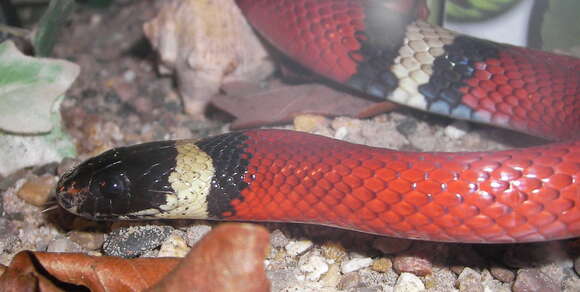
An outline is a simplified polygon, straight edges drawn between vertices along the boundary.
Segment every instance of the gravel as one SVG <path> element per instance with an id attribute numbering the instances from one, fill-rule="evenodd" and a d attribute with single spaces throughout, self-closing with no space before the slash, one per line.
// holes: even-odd
<path id="1" fill-rule="evenodd" d="M 578 291 L 580 286 L 580 258 L 577 252 L 580 240 L 559 241 L 554 243 L 492 246 L 456 244 L 443 244 L 387 238 L 327 227 L 295 224 L 265 224 L 272 233 L 272 249 L 267 259 L 267 270 L 274 291 L 463 291 L 501 291 Z M 228 121 L 223 113 L 211 111 L 206 118 L 188 116 L 183 113 L 171 78 L 159 76 L 154 65 L 155 55 L 142 40 L 142 23 L 155 15 L 161 0 L 127 2 L 123 5 L 114 4 L 105 10 L 82 10 L 76 13 L 56 49 L 56 56 L 73 60 L 84 69 L 63 103 L 62 114 L 68 130 L 76 140 L 80 155 L 78 160 L 68 160 L 59 165 L 59 174 L 75 163 L 112 147 L 159 139 L 198 138 L 228 131 Z M 32 206 L 15 195 L 30 177 L 46 177 L 46 188 L 52 188 L 51 182 L 58 178 L 49 167 L 39 166 L 0 178 L 0 263 L 7 265 L 16 252 L 25 249 L 39 251 L 75 251 L 111 254 L 132 257 L 140 255 L 182 255 L 216 224 L 197 221 L 164 222 L 167 226 L 152 225 L 148 222 L 131 223 L 132 227 L 113 231 L 110 223 L 88 221 L 58 210 L 41 213 L 44 207 Z M 368 119 L 308 117 L 317 121 L 308 131 L 353 142 L 396 149 L 424 151 L 457 151 L 492 150 L 536 144 L 541 140 L 499 129 L 466 123 L 457 123 L 445 118 L 400 109 Z M 50 195 L 34 202 L 51 201 Z M 292 129 L 295 125 L 286 125 L 282 127 Z M 102 239 L 105 235 L 106 241 L 102 249 Z"/>

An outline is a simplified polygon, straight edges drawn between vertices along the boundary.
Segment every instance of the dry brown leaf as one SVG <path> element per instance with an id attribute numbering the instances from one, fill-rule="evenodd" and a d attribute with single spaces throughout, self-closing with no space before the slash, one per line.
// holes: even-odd
<path id="1" fill-rule="evenodd" d="M 60 291 L 52 280 L 57 279 L 62 282 L 87 287 L 92 291 L 141 291 L 151 286 L 157 282 L 179 262 L 179 258 L 152 258 L 126 259 L 115 257 L 95 257 L 82 254 L 66 253 L 53 253 L 24 251 L 17 254 L 13 259 L 8 269 L 0 278 L 0 287 L 6 287 L 25 284 L 19 279 L 25 277 L 29 280 L 26 284 L 37 281 L 39 289 L 34 291 Z"/>
<path id="2" fill-rule="evenodd" d="M 179 263 L 176 269 L 172 272 L 150 291 L 223 291 L 252 292 L 269 291 L 270 285 L 269 281 L 266 277 L 264 261 L 269 245 L 269 235 L 266 229 L 260 226 L 249 224 L 226 223 L 221 225 L 198 243 L 183 261 Z"/>
<path id="3" fill-rule="evenodd" d="M 272 83 L 266 90 L 257 86 L 234 84 L 224 88 L 227 94 L 215 96 L 212 101 L 215 106 L 235 116 L 236 120 L 232 123 L 231 128 L 236 129 L 256 127 L 266 125 L 278 124 L 291 122 L 297 115 L 306 114 L 313 114 L 329 116 L 348 116 L 362 118 L 367 117 L 391 110 L 397 106 L 389 102 L 381 102 L 352 95 L 346 92 L 336 90 L 320 84 L 288 85 Z"/>
<path id="4" fill-rule="evenodd" d="M 270 282 L 266 279 L 263 261 L 268 245 L 268 232 L 262 227 L 249 224 L 221 224 L 194 246 L 186 258 L 149 258 L 127 259 L 115 257 L 97 257 L 81 254 L 36 252 L 24 251 L 17 254 L 0 279 L 1 291 L 33 291 L 52 292 L 72 289 L 70 284 L 87 287 L 92 291 L 142 291 L 159 282 L 158 286 L 152 291 L 268 291 Z M 159 281 L 167 275 L 167 280 Z"/>

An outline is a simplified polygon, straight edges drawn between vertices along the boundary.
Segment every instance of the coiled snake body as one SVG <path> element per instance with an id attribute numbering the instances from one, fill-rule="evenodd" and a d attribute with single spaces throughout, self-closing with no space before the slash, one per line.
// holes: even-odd
<path id="1" fill-rule="evenodd" d="M 580 236 L 580 60 L 573 58 L 491 42 L 457 34 L 422 21 L 426 11 L 413 0 L 393 1 L 365 0 L 237 0 L 238 4 L 252 25 L 270 42 L 287 55 L 321 75 L 371 95 L 430 112 L 504 127 L 551 139 L 564 141 L 537 147 L 494 152 L 452 153 L 426 153 L 402 152 L 353 144 L 309 134 L 279 130 L 255 130 L 226 134 L 200 141 L 162 141 L 114 149 L 84 162 L 61 179 L 57 188 L 57 198 L 61 206 L 74 213 L 93 219 L 189 218 L 316 223 L 389 236 L 439 241 L 495 243 L 541 241 Z"/>

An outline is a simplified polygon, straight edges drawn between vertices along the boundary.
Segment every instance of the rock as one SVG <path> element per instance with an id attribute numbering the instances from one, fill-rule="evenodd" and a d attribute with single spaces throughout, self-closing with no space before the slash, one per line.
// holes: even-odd
<path id="1" fill-rule="evenodd" d="M 564 281 L 562 284 L 562 291 L 569 292 L 573 292 L 580 291 L 580 278 L 573 276 L 564 280 Z"/>
<path id="2" fill-rule="evenodd" d="M 304 272 L 308 280 L 313 281 L 318 281 L 322 275 L 328 271 L 329 267 L 325 260 L 322 256 L 314 255 L 309 256 L 305 263 L 299 266 L 300 271 Z"/>
<path id="3" fill-rule="evenodd" d="M 266 273 L 271 282 L 271 291 L 285 291 L 289 284 L 296 281 L 296 277 L 293 270 L 271 270 L 267 269 Z"/>
<path id="4" fill-rule="evenodd" d="M 466 266 L 460 274 L 456 282 L 456 286 L 460 292 L 484 292 L 484 287 L 482 283 L 482 278 L 480 274 L 476 271 Z"/>
<path id="5" fill-rule="evenodd" d="M 373 262 L 372 258 L 365 257 L 367 258 L 354 258 L 347 261 L 342 262 L 341 267 L 341 271 L 344 275 L 345 274 L 359 270 L 363 268 L 369 267 Z"/>
<path id="6" fill-rule="evenodd" d="M 340 273 L 340 269 L 338 264 L 331 264 L 329 267 L 328 271 L 321 277 L 320 281 L 324 287 L 336 287 L 341 279 Z"/>
<path id="7" fill-rule="evenodd" d="M 438 268 L 433 270 L 433 273 L 425 276 L 422 279 L 424 283 L 426 289 L 433 291 L 457 291 L 455 286 L 457 278 L 457 275 L 448 268 Z"/>
<path id="8" fill-rule="evenodd" d="M 396 127 L 397 131 L 400 133 L 405 136 L 409 136 L 413 134 L 417 129 L 418 125 L 416 119 L 415 119 L 411 117 L 405 117 Z"/>
<path id="9" fill-rule="evenodd" d="M 190 227 L 189 227 L 186 232 L 186 241 L 188 246 L 193 246 L 200 240 L 208 233 L 212 230 L 212 227 L 208 225 L 195 225 Z"/>
<path id="10" fill-rule="evenodd" d="M 289 243 L 285 246 L 285 248 L 287 252 L 290 256 L 297 256 L 303 254 L 311 248 L 313 247 L 313 243 L 311 241 L 307 240 L 302 240 L 298 241 L 294 241 Z"/>
<path id="11" fill-rule="evenodd" d="M 425 287 L 423 283 L 420 278 L 419 278 L 413 274 L 404 272 L 398 278 L 393 290 L 395 292 L 416 292 L 425 291 Z"/>
<path id="12" fill-rule="evenodd" d="M 502 282 L 506 283 L 510 283 L 514 281 L 515 277 L 515 273 L 511 270 L 507 268 L 498 266 L 494 266 L 489 269 L 489 270 L 492 276 L 496 279 Z"/>
<path id="13" fill-rule="evenodd" d="M 560 287 L 559 283 L 550 278 L 539 270 L 537 269 L 520 269 L 517 274 L 515 281 L 512 288 L 514 292 L 530 292 L 541 291 L 548 292 L 555 291 L 560 291 Z"/>
<path id="14" fill-rule="evenodd" d="M 68 238 L 82 247 L 88 250 L 95 250 L 100 249 L 103 245 L 105 237 L 103 233 L 91 232 L 79 231 L 75 230 L 68 233 Z"/>
<path id="15" fill-rule="evenodd" d="M 361 278 L 359 274 L 357 273 L 348 273 L 343 276 L 338 283 L 336 287 L 337 289 L 342 290 L 348 290 L 360 286 L 361 282 Z"/>
<path id="16" fill-rule="evenodd" d="M 408 273 L 412 273 L 419 276 L 424 276 L 430 274 L 432 271 L 432 264 L 429 260 L 417 256 L 407 255 L 401 255 L 403 256 L 398 256 L 393 259 L 393 267 L 397 273 L 402 273 L 406 272 Z"/>
<path id="17" fill-rule="evenodd" d="M 238 7 L 232 0 L 220 0 L 206 1 L 189 0 L 185 1 L 166 1 L 156 17 L 144 25 L 145 34 L 154 48 L 158 50 L 162 65 L 160 69 L 163 73 L 176 72 L 179 89 L 185 105 L 186 112 L 193 115 L 203 113 L 205 106 L 212 96 L 218 92 L 223 83 L 244 81 L 249 82 L 257 82 L 262 80 L 273 72 L 274 66 L 265 49 L 246 21 Z"/>
<path id="18" fill-rule="evenodd" d="M 408 250 L 412 246 L 413 241 L 405 239 L 393 238 L 383 237 L 379 237 L 374 240 L 372 246 L 376 249 L 387 255 L 394 254 Z"/>
<path id="19" fill-rule="evenodd" d="M 50 242 L 48 246 L 46 251 L 49 252 L 53 252 L 60 253 L 67 252 L 72 253 L 77 252 L 81 252 L 82 250 L 81 246 L 67 238 L 59 238 L 61 239 L 56 239 Z"/>
<path id="20" fill-rule="evenodd" d="M 138 256 L 161 245 L 172 232 L 173 228 L 168 226 L 145 225 L 147 226 L 137 226 L 126 228 L 124 228 L 111 232 L 104 242 L 103 251 L 105 255 L 114 256 L 119 256 L 129 258 Z"/>
<path id="21" fill-rule="evenodd" d="M 48 200 L 53 189 L 57 181 L 56 177 L 52 175 L 45 175 L 38 177 L 39 176 L 34 176 L 28 179 L 17 192 L 18 197 L 19 197 L 28 203 L 35 206 L 40 207 L 44 206 Z"/>
<path id="22" fill-rule="evenodd" d="M 392 262 L 390 259 L 386 258 L 381 258 L 374 260 L 371 266 L 371 268 L 372 270 L 377 272 L 384 273 L 388 271 L 392 268 Z"/>
<path id="23" fill-rule="evenodd" d="M 181 231 L 176 230 L 164 241 L 159 250 L 157 257 L 185 257 L 190 250 L 185 239 L 184 238 L 185 234 Z"/>
<path id="24" fill-rule="evenodd" d="M 278 229 L 277 229 L 270 233 L 270 242 L 273 248 L 280 248 L 284 247 L 289 243 L 289 239 L 283 234 L 283 232 Z"/>
<path id="25" fill-rule="evenodd" d="M 330 242 L 326 242 L 321 246 L 323 256 L 336 262 L 340 262 L 347 254 L 346 250 L 345 249 L 340 243 L 329 241 Z"/>
<path id="26" fill-rule="evenodd" d="M 456 121 L 446 127 L 444 131 L 445 135 L 450 138 L 453 139 L 457 139 L 461 138 L 466 135 L 469 131 L 470 128 L 468 123 L 464 121 Z"/>
<path id="27" fill-rule="evenodd" d="M 312 133 L 318 130 L 329 126 L 329 121 L 326 117 L 318 115 L 308 114 L 302 114 L 294 117 L 294 130 Z"/>

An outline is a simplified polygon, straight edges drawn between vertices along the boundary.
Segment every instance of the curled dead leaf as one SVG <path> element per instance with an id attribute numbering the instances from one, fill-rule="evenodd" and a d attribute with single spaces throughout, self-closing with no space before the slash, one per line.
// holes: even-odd
<path id="1" fill-rule="evenodd" d="M 156 285 L 151 291 L 268 291 L 270 285 L 266 277 L 263 261 L 268 247 L 269 239 L 268 233 L 263 227 L 247 224 L 225 223 L 216 228 L 200 241 L 183 260 L 179 258 L 149 258 L 127 259 L 115 257 L 98 257 L 81 254 L 36 252 L 24 251 L 17 254 L 0 278 L 1 291 L 68 291 L 77 286 L 84 286 L 93 291 L 143 291 Z"/>

